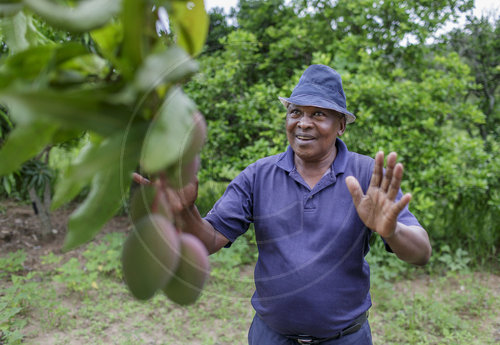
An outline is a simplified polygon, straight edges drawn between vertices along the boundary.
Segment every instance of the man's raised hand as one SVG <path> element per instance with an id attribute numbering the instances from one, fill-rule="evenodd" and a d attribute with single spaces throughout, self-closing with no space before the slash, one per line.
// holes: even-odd
<path id="1" fill-rule="evenodd" d="M 395 201 L 401 184 L 403 173 L 403 166 L 400 162 L 396 164 L 397 155 L 394 151 L 387 156 L 387 165 L 385 173 L 383 168 L 384 162 L 384 152 L 378 152 L 375 157 L 375 164 L 369 187 L 364 195 L 358 180 L 352 176 L 346 177 L 346 184 L 351 194 L 355 206 L 359 216 L 366 226 L 385 238 L 391 238 L 396 230 L 397 220 L 399 213 L 407 206 L 411 199 L 411 194 L 405 194 L 399 201 Z"/>

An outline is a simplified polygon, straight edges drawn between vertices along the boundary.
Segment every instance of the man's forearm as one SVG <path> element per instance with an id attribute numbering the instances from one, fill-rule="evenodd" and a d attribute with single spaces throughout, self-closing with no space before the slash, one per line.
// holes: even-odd
<path id="1" fill-rule="evenodd" d="M 429 240 L 427 232 L 423 228 L 416 226 L 407 226 L 398 222 L 396 230 L 392 236 L 388 238 L 384 238 L 387 243 L 395 254 L 402 260 L 415 265 L 424 265 L 429 261 L 432 249 Z"/>
<path id="2" fill-rule="evenodd" d="M 211 254 L 215 253 L 227 244 L 229 240 L 221 234 L 207 221 L 202 218 L 197 208 L 194 205 L 184 210 L 176 216 L 176 221 L 184 232 L 194 235 L 200 239 L 207 249 L 210 255 Z"/>

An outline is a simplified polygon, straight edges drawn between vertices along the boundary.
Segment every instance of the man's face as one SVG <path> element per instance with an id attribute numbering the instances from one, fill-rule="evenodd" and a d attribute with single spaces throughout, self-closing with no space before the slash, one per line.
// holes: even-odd
<path id="1" fill-rule="evenodd" d="M 333 110 L 310 106 L 301 106 L 290 104 L 287 109 L 286 126 L 287 136 L 289 143 L 297 156 L 303 160 L 312 162 L 324 159 L 335 152 L 335 143 L 337 136 L 340 136 L 345 130 L 346 124 L 344 116 Z"/>

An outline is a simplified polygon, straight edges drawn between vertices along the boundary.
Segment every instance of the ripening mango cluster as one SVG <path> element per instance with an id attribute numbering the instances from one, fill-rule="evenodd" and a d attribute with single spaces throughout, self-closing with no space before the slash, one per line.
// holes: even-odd
<path id="1" fill-rule="evenodd" d="M 153 185 L 140 187 L 133 195 L 130 205 L 130 215 L 133 225 L 133 230 L 125 242 L 122 254 L 122 262 L 124 279 L 133 296 L 142 300 L 150 299 L 159 289 L 174 303 L 182 305 L 192 304 L 198 299 L 209 274 L 209 263 L 207 250 L 202 242 L 196 237 L 188 233 L 184 233 L 175 227 L 166 202 L 166 198 L 161 189 Z"/>

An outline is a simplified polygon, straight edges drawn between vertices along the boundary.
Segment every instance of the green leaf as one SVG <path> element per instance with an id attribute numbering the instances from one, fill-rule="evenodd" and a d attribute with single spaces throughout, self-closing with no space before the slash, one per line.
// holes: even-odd
<path id="1" fill-rule="evenodd" d="M 177 35 L 177 44 L 185 49 L 190 54 L 194 56 L 198 54 L 202 51 L 208 32 L 209 24 L 209 18 L 206 13 L 203 0 L 192 0 L 190 1 L 173 1 L 169 7 L 168 12 L 175 31 Z"/>
<path id="2" fill-rule="evenodd" d="M 118 167 L 107 171 L 101 171 L 97 173 L 93 180 L 91 189 L 86 199 L 70 217 L 68 224 L 68 230 L 63 247 L 64 251 L 71 250 L 92 239 L 100 230 L 105 225 L 107 221 L 113 217 L 120 207 L 122 197 L 122 193 L 125 188 L 122 184 L 124 181 Z"/>
<path id="3" fill-rule="evenodd" d="M 0 21 L 0 31 L 3 37 L 2 37 L 9 49 L 12 54 L 14 54 L 28 48 L 30 44 L 26 38 L 27 24 L 27 19 L 24 13 L 20 11 L 14 15 L 9 17 L 3 18 Z"/>
<path id="4" fill-rule="evenodd" d="M 51 142 L 52 135 L 56 131 L 56 127 L 43 122 L 32 122 L 29 126 L 17 125 L 10 133 L 0 152 L 0 175 L 6 175 L 15 171 L 26 161 L 38 154 L 45 146 Z"/>
<path id="5" fill-rule="evenodd" d="M 13 80 L 26 79 L 31 81 L 37 78 L 40 80 L 42 75 L 59 66 L 67 61 L 79 56 L 85 56 L 89 54 L 86 48 L 82 44 L 71 42 L 60 44 L 53 44 L 34 47 L 29 48 L 21 52 L 7 58 L 1 69 L 3 74 L 2 78 Z M 10 82 L 3 81 L 5 86 Z"/>
<path id="6" fill-rule="evenodd" d="M 0 4 L 0 15 L 8 16 L 13 15 L 17 13 L 22 10 L 23 6 L 20 2 L 21 1 L 17 1 L 17 3 L 12 3 Z"/>
<path id="7" fill-rule="evenodd" d="M 10 17 L 3 18 L 0 22 L 0 32 L 2 35 L 4 41 L 9 48 L 10 54 L 15 54 L 26 49 L 31 46 L 36 46 L 46 44 L 54 44 L 33 24 L 33 15 L 20 11 L 14 11 Z M 0 5 L 0 14 L 2 14 L 2 9 L 4 5 Z"/>
<path id="8" fill-rule="evenodd" d="M 113 16 L 119 12 L 121 0 L 91 0 L 81 1 L 76 7 L 71 7 L 57 4 L 49 0 L 23 0 L 24 4 L 53 26 L 66 30 L 74 32 L 86 32 L 100 27 L 106 24 Z"/>
<path id="9" fill-rule="evenodd" d="M 27 124 L 38 119 L 56 122 L 67 129 L 84 130 L 90 130 L 106 136 L 126 128 L 133 113 L 131 109 L 123 104 L 111 104 L 113 95 L 109 88 L 94 88 L 96 89 L 66 91 L 13 89 L 0 90 L 0 99 L 9 105 L 11 110 L 10 115 L 19 123 Z"/>
<path id="10" fill-rule="evenodd" d="M 183 49 L 173 46 L 162 52 L 148 56 L 143 65 L 137 73 L 135 84 L 140 91 L 149 91 L 155 88 L 162 83 L 174 83 L 197 72 L 198 68 L 198 65 Z"/>
<path id="11" fill-rule="evenodd" d="M 70 217 L 68 225 L 68 233 L 63 248 L 65 250 L 70 250 L 92 239 L 118 210 L 126 196 L 132 178 L 132 174 L 138 163 L 140 152 L 140 147 L 139 143 L 146 128 L 139 126 L 129 132 L 125 131 L 113 138 L 113 145 L 107 146 L 106 139 L 97 150 L 92 150 L 86 158 L 87 163 L 95 165 L 81 175 L 77 172 L 71 177 L 74 182 L 78 183 L 77 179 L 80 175 L 85 180 L 93 169 L 97 172 L 93 178 L 90 192 L 86 199 Z M 108 160 L 107 167 L 102 167 L 103 160 L 106 156 Z M 116 146 L 116 142 L 122 144 Z M 80 162 L 82 168 L 84 162 Z M 114 146 L 114 150 L 109 149 Z"/>
<path id="12" fill-rule="evenodd" d="M 63 64 L 61 64 L 60 69 L 64 72 L 66 71 L 80 75 L 83 81 L 85 81 L 85 78 L 89 76 L 104 78 L 109 72 L 109 68 L 106 61 L 97 55 L 95 54 L 83 54 L 70 59 Z"/>
<path id="13" fill-rule="evenodd" d="M 144 57 L 144 43 L 143 41 L 144 31 L 148 28 L 145 20 L 148 12 L 151 13 L 151 11 L 146 9 L 146 1 L 128 0 L 123 0 L 123 9 L 122 13 L 123 29 L 123 52 L 124 66 L 128 66 L 128 69 L 124 70 L 124 74 L 130 78 L 132 78 L 133 74 L 137 67 L 141 65 Z"/>
<path id="14" fill-rule="evenodd" d="M 151 124 L 150 129 L 145 139 L 141 159 L 141 165 L 145 172 L 150 173 L 154 173 L 160 171 L 177 162 L 186 150 L 191 139 L 193 124 L 193 114 L 196 110 L 196 106 L 190 98 L 184 94 L 180 88 L 174 87 L 169 92 L 165 100 L 156 117 Z"/>
<path id="15" fill-rule="evenodd" d="M 121 132 L 98 143 L 90 142 L 82 148 L 79 155 L 71 165 L 70 165 L 56 185 L 55 192 L 51 208 L 56 209 L 65 203 L 71 201 L 81 190 L 85 186 L 89 184 L 93 177 L 100 171 L 104 171 L 110 169 L 110 167 L 119 166 L 121 161 L 134 161 L 138 166 L 141 145 L 147 129 L 146 123 L 136 125 L 129 130 Z"/>
<path id="16" fill-rule="evenodd" d="M 78 179 L 73 178 L 72 173 L 75 169 L 73 166 L 81 164 L 81 162 L 90 161 L 92 156 L 98 149 L 99 146 L 89 141 L 80 151 L 78 157 L 71 163 L 73 163 L 63 174 L 56 184 L 54 196 L 51 205 L 51 211 L 55 210 L 64 204 L 70 201 L 77 196 L 80 191 L 91 182 L 91 177 Z"/>
<path id="17" fill-rule="evenodd" d="M 108 59 L 111 63 L 119 68 L 121 67 L 121 63 L 117 56 L 120 49 L 120 45 L 123 39 L 123 26 L 121 21 L 116 22 L 112 22 L 105 26 L 101 28 L 91 31 L 90 35 L 97 46 L 99 51 L 104 58 Z"/>

